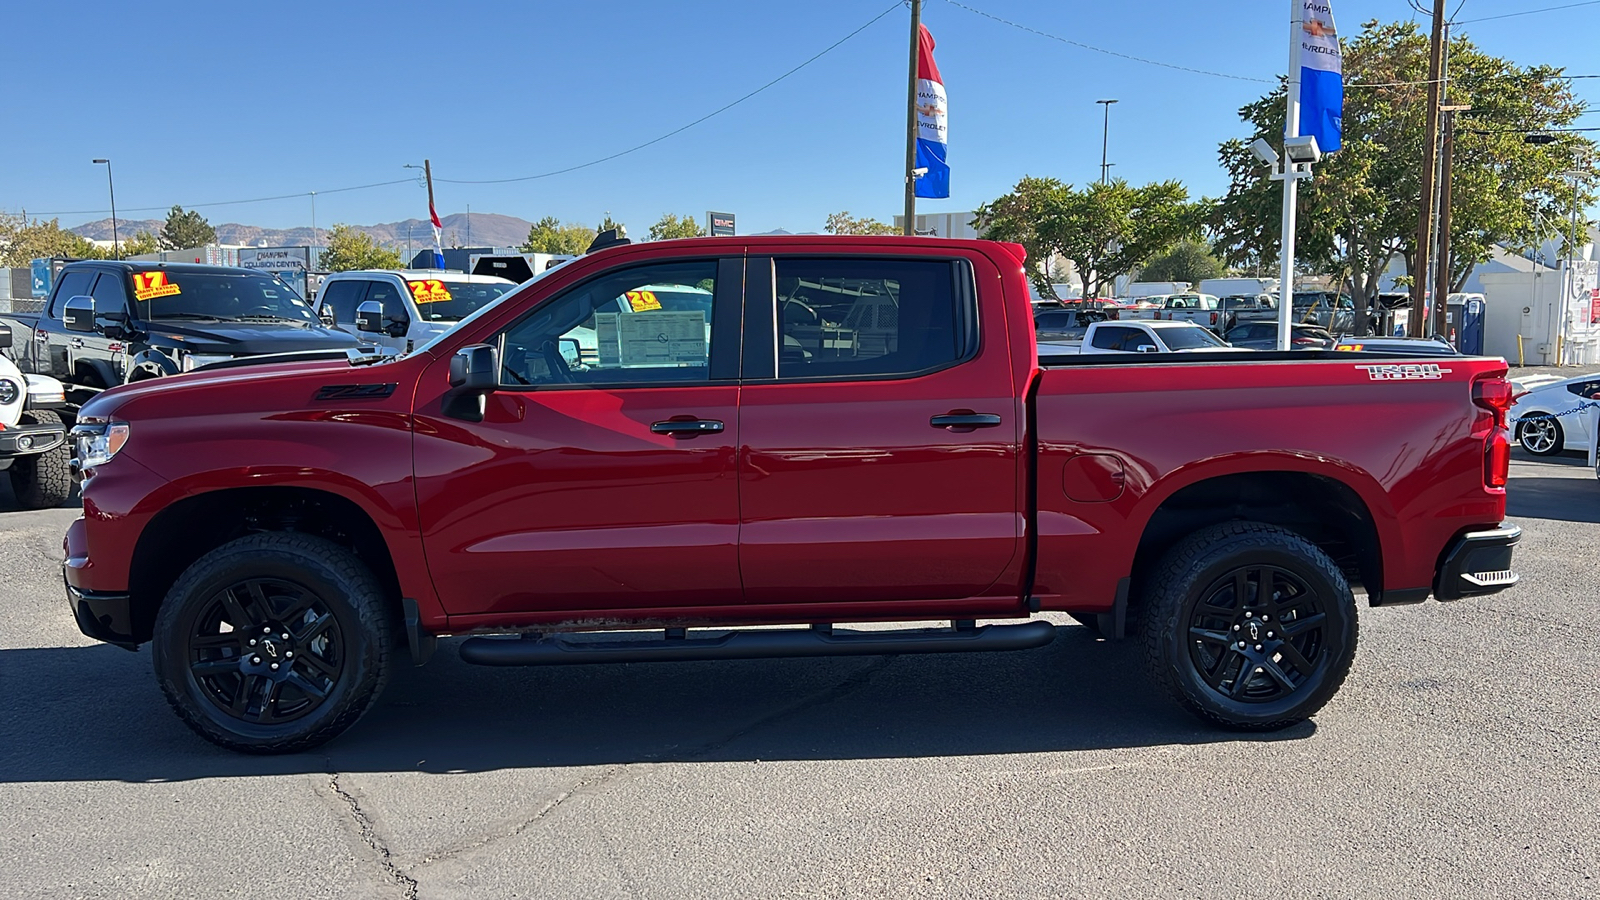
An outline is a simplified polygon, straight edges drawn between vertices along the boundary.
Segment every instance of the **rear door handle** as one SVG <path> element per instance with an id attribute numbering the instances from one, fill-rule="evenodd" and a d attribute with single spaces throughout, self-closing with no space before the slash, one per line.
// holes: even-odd
<path id="1" fill-rule="evenodd" d="M 84 341 L 80 338 L 72 338 L 69 342 L 69 347 L 76 349 L 80 349 L 84 347 Z"/>
<path id="2" fill-rule="evenodd" d="M 718 420 L 688 419 L 675 419 L 652 423 L 651 428 L 652 433 L 686 437 L 690 437 L 701 434 L 718 433 L 724 431 L 724 423 Z"/>
<path id="3" fill-rule="evenodd" d="M 968 429 L 996 427 L 1002 424 L 1002 417 L 994 414 L 980 414 L 967 411 L 954 411 L 948 414 L 933 416 L 930 420 L 930 425 L 935 428 Z"/>

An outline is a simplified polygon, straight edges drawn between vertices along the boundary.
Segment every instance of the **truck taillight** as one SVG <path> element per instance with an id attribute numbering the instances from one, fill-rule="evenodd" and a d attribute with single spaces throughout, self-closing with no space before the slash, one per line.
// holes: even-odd
<path id="1" fill-rule="evenodd" d="M 1502 375 L 1473 382 L 1473 403 L 1483 412 L 1474 424 L 1474 434 L 1487 431 L 1484 458 L 1484 484 L 1492 488 L 1504 488 L 1507 483 L 1510 459 L 1510 441 L 1507 429 L 1507 418 L 1515 397 L 1514 388 Z"/>
<path id="2" fill-rule="evenodd" d="M 1216 325 L 1218 320 L 1218 316 L 1216 312 L 1211 312 L 1209 315 L 1209 321 L 1211 325 Z"/>

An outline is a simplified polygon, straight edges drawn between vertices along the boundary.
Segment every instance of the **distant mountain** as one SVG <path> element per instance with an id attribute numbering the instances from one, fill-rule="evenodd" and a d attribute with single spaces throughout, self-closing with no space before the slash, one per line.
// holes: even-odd
<path id="1" fill-rule="evenodd" d="M 526 240 L 532 223 L 517 217 L 486 213 L 459 213 L 442 217 L 444 246 L 480 246 L 507 247 L 519 245 Z M 250 246 L 298 246 L 325 242 L 330 228 L 318 224 L 319 240 L 313 242 L 313 231 L 309 226 L 284 229 L 271 229 L 236 223 L 214 225 L 220 243 Z M 417 250 L 432 243 L 431 227 L 426 219 L 415 218 L 393 223 L 353 226 L 358 230 L 369 234 L 382 245 L 404 249 L 408 243 Z M 140 231 L 159 232 L 165 220 L 131 220 L 119 218 L 116 224 L 118 237 L 128 238 Z M 83 224 L 69 230 L 87 238 L 98 240 L 112 240 L 112 223 L 109 218 Z"/>

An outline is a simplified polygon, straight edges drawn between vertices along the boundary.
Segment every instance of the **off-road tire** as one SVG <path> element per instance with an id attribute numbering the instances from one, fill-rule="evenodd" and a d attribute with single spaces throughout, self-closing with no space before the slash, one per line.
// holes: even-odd
<path id="1" fill-rule="evenodd" d="M 1147 672 L 1154 683 L 1201 719 L 1227 728 L 1249 731 L 1273 731 L 1304 721 L 1318 711 L 1339 691 L 1356 654 L 1358 627 L 1354 596 L 1343 573 L 1321 549 L 1296 533 L 1268 524 L 1238 521 L 1208 527 L 1179 542 L 1161 560 L 1137 608 L 1138 635 Z M 1289 692 L 1276 699 L 1253 702 L 1209 684 L 1191 643 L 1216 657 L 1237 652 L 1237 661 L 1245 661 L 1253 646 L 1216 652 L 1216 646 L 1194 636 L 1204 631 L 1193 627 L 1196 615 L 1209 615 L 1216 607 L 1201 604 L 1216 593 L 1223 579 L 1259 567 L 1272 568 L 1303 583 L 1308 600 L 1324 617 L 1316 630 L 1319 652 L 1307 662 L 1312 671 L 1305 674 L 1285 668 L 1282 656 L 1273 663 L 1273 670 L 1303 678 L 1292 690 L 1257 668 L 1242 676 L 1246 687 L 1253 684 Z M 1264 609 L 1258 586 L 1240 608 Z M 1268 632 L 1265 624 L 1259 635 L 1277 634 L 1281 646 L 1288 633 Z M 1273 657 L 1273 644 L 1264 642 L 1267 660 Z"/>
<path id="2" fill-rule="evenodd" d="M 21 456 L 14 459 L 8 471 L 14 493 L 21 507 L 32 510 L 59 507 L 70 497 L 73 486 L 70 465 L 72 449 L 69 443 L 65 442 L 60 446 L 44 453 Z M 61 422 L 61 418 L 56 412 L 45 410 L 33 410 L 23 414 L 21 421 L 23 425 L 53 424 Z"/>
<path id="3" fill-rule="evenodd" d="M 207 553 L 189 567 L 168 592 L 155 621 L 152 647 L 155 672 L 166 698 L 180 718 L 202 737 L 226 749 L 255 754 L 291 753 L 313 748 L 339 735 L 358 720 L 379 696 L 389 677 L 399 619 L 372 572 L 352 552 L 325 539 L 299 533 L 271 532 L 242 537 Z M 209 615 L 226 589 L 248 584 L 253 578 L 292 586 L 315 598 L 334 620 L 342 668 L 323 699 L 302 717 L 279 723 L 260 724 L 233 717 L 209 696 L 191 668 L 196 650 L 190 645 L 202 615 Z M 305 666 L 306 645 L 296 665 Z M 253 652 L 241 644 L 245 656 Z"/>

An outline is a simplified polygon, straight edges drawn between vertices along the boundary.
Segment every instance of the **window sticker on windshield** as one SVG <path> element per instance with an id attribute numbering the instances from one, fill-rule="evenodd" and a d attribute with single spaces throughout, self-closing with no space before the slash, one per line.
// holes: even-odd
<path id="1" fill-rule="evenodd" d="M 662 309 L 661 303 L 652 291 L 645 290 L 641 291 L 627 291 L 625 296 L 634 312 L 642 312 Z"/>
<path id="2" fill-rule="evenodd" d="M 135 298 L 140 301 L 146 301 L 160 297 L 176 295 L 181 293 L 180 287 L 176 284 L 168 281 L 167 273 L 159 271 L 140 273 L 132 273 Z"/>
<path id="3" fill-rule="evenodd" d="M 452 299 L 452 295 L 448 289 L 440 280 L 426 280 L 410 281 L 408 284 L 416 303 L 423 304 L 448 301 Z"/>

